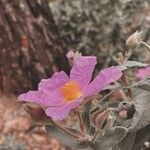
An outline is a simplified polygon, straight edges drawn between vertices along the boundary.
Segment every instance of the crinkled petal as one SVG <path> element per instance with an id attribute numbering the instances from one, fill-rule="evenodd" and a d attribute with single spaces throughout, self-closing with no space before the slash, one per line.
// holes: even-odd
<path id="1" fill-rule="evenodd" d="M 81 87 L 82 88 L 89 84 L 90 81 L 92 76 L 93 71 L 97 62 L 96 59 L 96 57 L 92 56 L 82 56 L 77 58 L 76 58 L 74 62 L 73 67 L 71 70 L 70 75 L 71 80 L 73 80 L 77 82 Z"/>
<path id="2" fill-rule="evenodd" d="M 91 96 L 96 94 L 100 92 L 103 88 L 111 83 L 116 81 L 122 76 L 122 72 L 118 69 L 118 67 L 113 66 L 102 70 L 97 76 L 87 87 L 83 89 L 83 92 L 85 96 Z"/>
<path id="3" fill-rule="evenodd" d="M 19 101 L 30 102 L 38 104 L 46 107 L 53 106 L 59 106 L 63 104 L 64 104 L 63 100 L 59 94 L 60 93 L 54 92 L 50 94 L 52 95 L 48 96 L 44 93 L 41 91 L 29 91 L 29 92 L 21 94 L 18 98 Z"/>
<path id="4" fill-rule="evenodd" d="M 47 115 L 48 116 L 52 118 L 54 120 L 61 120 L 65 119 L 68 115 L 70 111 L 78 106 L 79 106 L 81 101 L 80 100 L 76 100 L 72 102 L 59 107 L 50 107 L 45 110 L 45 111 Z"/>
<path id="5" fill-rule="evenodd" d="M 69 81 L 69 78 L 67 74 L 63 71 L 59 72 L 54 73 L 54 74 L 51 78 L 47 79 L 42 79 L 38 86 L 38 89 L 44 92 L 47 91 L 45 92 L 50 92 L 56 89 L 57 89 L 64 84 Z"/>
<path id="6" fill-rule="evenodd" d="M 136 76 L 141 79 L 145 78 L 150 76 L 150 66 L 148 66 L 148 67 L 140 69 L 137 71 Z"/>

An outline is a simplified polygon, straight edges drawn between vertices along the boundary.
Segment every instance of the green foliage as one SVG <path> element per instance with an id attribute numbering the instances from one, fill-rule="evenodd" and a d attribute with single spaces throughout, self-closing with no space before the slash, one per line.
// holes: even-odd
<path id="1" fill-rule="evenodd" d="M 135 85 L 135 87 L 136 87 L 143 90 L 148 91 L 150 92 L 150 78 L 142 80 Z"/>
<path id="2" fill-rule="evenodd" d="M 116 126 L 116 127 L 108 129 L 104 135 L 97 138 L 96 148 L 97 150 L 104 149 L 102 150 L 107 150 L 117 144 L 121 141 L 123 140 L 127 133 L 127 129 L 123 127 Z"/>
<path id="3" fill-rule="evenodd" d="M 128 133 L 124 139 L 117 145 L 115 145 L 117 146 L 113 148 L 116 148 L 113 150 L 118 149 L 120 148 L 120 150 L 131 150 L 133 145 L 134 145 L 136 134 L 137 133 Z"/>
<path id="4" fill-rule="evenodd" d="M 145 67 L 149 65 L 147 64 L 135 61 L 126 61 L 124 65 L 124 66 L 129 67 Z"/>
<path id="5" fill-rule="evenodd" d="M 82 115 L 84 125 L 87 132 L 88 133 L 90 133 L 91 129 L 90 115 L 91 107 L 92 104 L 91 101 L 89 102 L 84 105 L 84 109 Z"/>
<path id="6" fill-rule="evenodd" d="M 123 47 L 125 47 L 124 41 L 123 39 L 132 32 L 137 30 L 140 26 L 141 28 L 143 24 L 134 23 L 133 19 L 135 19 L 134 16 L 138 11 L 140 9 L 147 4 L 147 0 L 140 1 L 142 0 L 91 0 L 77 0 L 73 1 L 67 0 L 62 0 L 59 5 L 60 7 L 59 12 L 60 16 L 58 20 L 58 27 L 59 25 L 60 34 L 66 45 L 66 49 L 74 48 L 81 51 L 85 55 L 94 55 L 98 56 L 100 64 L 104 66 L 105 65 L 109 65 L 111 62 L 111 56 L 119 50 L 123 50 Z"/>
<path id="7" fill-rule="evenodd" d="M 84 142 L 79 141 L 79 139 L 75 138 L 69 134 L 61 130 L 54 125 L 52 124 L 48 124 L 50 125 L 46 125 L 45 128 L 48 134 L 53 137 L 57 139 L 57 140 L 63 144 L 68 147 L 76 147 L 74 148 L 81 147 L 88 147 L 88 143 L 86 141 Z M 78 135 L 78 131 L 74 129 L 65 128 L 68 130 L 72 131 L 73 133 L 77 133 Z"/>
<path id="8" fill-rule="evenodd" d="M 150 93 L 147 91 L 140 91 L 143 93 L 139 95 L 135 98 L 135 107 L 136 111 L 133 117 L 133 121 L 129 129 L 132 131 L 135 131 L 133 132 L 137 131 L 142 128 L 148 125 L 149 125 L 150 121 L 150 117 L 149 113 L 150 107 Z"/>

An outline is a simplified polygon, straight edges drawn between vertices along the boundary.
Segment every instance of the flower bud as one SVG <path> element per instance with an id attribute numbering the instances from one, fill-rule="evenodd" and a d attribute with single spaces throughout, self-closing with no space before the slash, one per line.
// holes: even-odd
<path id="1" fill-rule="evenodd" d="M 127 110 L 123 110 L 119 112 L 120 117 L 124 119 L 127 118 Z"/>
<path id="2" fill-rule="evenodd" d="M 137 30 L 136 32 L 129 36 L 126 41 L 126 45 L 132 48 L 136 48 L 140 43 L 141 40 L 140 35 L 140 34 Z"/>
<path id="3" fill-rule="evenodd" d="M 44 110 L 42 109 L 44 108 L 42 108 L 37 105 L 29 104 L 28 103 L 24 105 L 24 107 L 25 111 L 29 114 L 33 121 L 34 121 L 39 125 L 41 125 L 47 122 L 51 121 L 51 118 L 47 116 L 46 115 Z"/>
<path id="4" fill-rule="evenodd" d="M 76 58 L 81 56 L 81 52 L 80 54 L 79 51 L 74 52 L 76 51 L 73 50 L 70 50 L 66 55 L 66 56 L 68 59 L 70 64 L 72 65 L 74 61 Z"/>

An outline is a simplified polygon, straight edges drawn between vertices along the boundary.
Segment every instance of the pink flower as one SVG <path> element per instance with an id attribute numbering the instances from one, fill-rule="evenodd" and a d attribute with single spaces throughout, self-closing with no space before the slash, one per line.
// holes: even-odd
<path id="1" fill-rule="evenodd" d="M 81 102 L 87 97 L 94 95 L 98 93 L 107 85 L 119 79 L 122 75 L 122 73 L 117 67 L 113 66 L 105 69 L 100 72 L 95 79 L 91 82 L 90 83 L 93 71 L 97 62 L 96 57 L 92 56 L 86 57 L 88 56 L 82 56 L 75 59 L 73 66 L 70 73 L 70 79 L 68 76 L 64 71 L 59 72 L 55 73 L 52 77 L 48 79 L 44 79 L 39 83 L 37 91 L 30 91 L 26 93 L 20 95 L 18 99 L 21 101 L 30 102 L 38 104 L 44 108 L 46 115 L 51 117 L 54 120 L 61 120 L 67 117 L 68 113 L 73 109 L 80 105 Z"/>
<path id="2" fill-rule="evenodd" d="M 150 76 L 150 66 L 148 66 L 148 67 L 140 69 L 137 71 L 136 76 L 141 79 L 145 78 Z"/>

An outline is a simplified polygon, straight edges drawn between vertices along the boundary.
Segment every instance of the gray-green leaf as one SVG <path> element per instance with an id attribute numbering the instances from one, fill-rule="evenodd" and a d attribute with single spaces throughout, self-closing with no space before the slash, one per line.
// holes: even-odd
<path id="1" fill-rule="evenodd" d="M 54 125 L 50 124 L 52 125 L 46 125 L 45 128 L 48 134 L 49 135 L 57 139 L 58 141 L 66 146 L 71 147 L 77 147 L 77 146 L 79 142 L 76 140 L 78 139 L 76 139 L 69 134 L 66 133 L 58 128 Z"/>
<path id="2" fill-rule="evenodd" d="M 143 63 L 136 61 L 126 61 L 124 64 L 124 66 L 129 67 L 145 67 L 149 65 L 150 64 Z"/>
<path id="3" fill-rule="evenodd" d="M 83 121 L 85 129 L 86 129 L 87 133 L 90 133 L 91 126 L 90 117 L 91 104 L 92 104 L 90 100 L 89 102 L 87 102 L 84 106 L 82 116 Z"/>
<path id="4" fill-rule="evenodd" d="M 123 127 L 119 126 L 117 126 L 113 128 L 110 128 L 105 132 L 103 136 L 98 137 L 96 147 L 97 150 L 103 149 L 101 150 L 107 150 L 112 147 L 119 143 L 126 135 L 127 133 L 127 129 Z"/>
<path id="5" fill-rule="evenodd" d="M 136 131 L 148 125 L 149 123 L 150 125 L 150 92 L 149 92 L 146 91 L 142 93 L 136 97 L 135 102 L 135 107 L 136 111 L 133 117 L 133 120 L 131 125 L 129 129 L 131 131 Z"/>
<path id="6" fill-rule="evenodd" d="M 124 139 L 114 147 L 114 150 L 131 150 L 133 145 L 135 141 L 136 133 L 128 133 Z"/>
<path id="7" fill-rule="evenodd" d="M 148 140 L 149 137 L 150 139 L 150 125 L 147 126 L 141 129 L 137 132 L 134 144 L 132 148 L 132 150 L 137 150 L 141 148 L 146 140 Z"/>
<path id="8" fill-rule="evenodd" d="M 143 90 L 149 91 L 150 93 L 150 78 L 147 79 L 142 81 L 136 84 L 135 87 L 139 88 Z"/>

